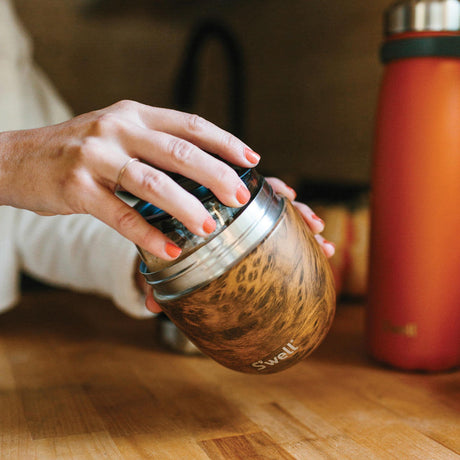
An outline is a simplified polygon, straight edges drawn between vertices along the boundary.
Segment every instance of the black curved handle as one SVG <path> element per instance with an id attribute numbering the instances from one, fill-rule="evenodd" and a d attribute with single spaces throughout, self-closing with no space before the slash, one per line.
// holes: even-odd
<path id="1" fill-rule="evenodd" d="M 244 99 L 245 76 L 242 50 L 234 34 L 226 25 L 212 20 L 206 20 L 199 24 L 192 32 L 186 47 L 183 59 L 175 82 L 174 93 L 174 104 L 179 110 L 191 112 L 195 101 L 198 73 L 198 65 L 200 56 L 205 44 L 210 40 L 217 40 L 222 46 L 228 65 L 230 77 L 229 82 L 229 99 L 228 103 L 229 117 L 229 130 L 239 138 L 243 138 L 244 116 L 244 109 L 243 105 Z"/>

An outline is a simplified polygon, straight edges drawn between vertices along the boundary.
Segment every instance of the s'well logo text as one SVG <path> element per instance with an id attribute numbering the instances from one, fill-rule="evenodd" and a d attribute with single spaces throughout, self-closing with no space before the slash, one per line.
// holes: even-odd
<path id="1" fill-rule="evenodd" d="M 255 362 L 250 365 L 255 368 L 259 371 L 265 370 L 268 366 L 274 366 L 280 363 L 280 361 L 285 359 L 289 357 L 297 351 L 299 347 L 295 347 L 290 341 L 282 349 L 283 351 L 277 354 L 270 359 L 266 361 L 260 360 Z"/>

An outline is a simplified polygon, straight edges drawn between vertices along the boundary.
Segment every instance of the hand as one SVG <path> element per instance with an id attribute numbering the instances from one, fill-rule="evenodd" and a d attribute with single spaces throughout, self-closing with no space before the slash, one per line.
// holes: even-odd
<path id="1" fill-rule="evenodd" d="M 162 311 L 161 307 L 155 300 L 153 294 L 153 288 L 146 282 L 145 278 L 142 274 L 139 269 L 139 265 L 141 261 L 140 257 L 135 267 L 135 271 L 134 275 L 136 284 L 139 291 L 145 295 L 145 305 L 147 309 L 154 313 L 159 313 Z"/>
<path id="2" fill-rule="evenodd" d="M 142 216 L 115 195 L 117 186 L 163 209 L 178 219 L 192 232 L 204 236 L 214 231 L 216 224 L 199 200 L 180 187 L 161 170 L 182 174 L 209 188 L 226 205 L 236 207 L 245 204 L 251 195 L 234 170 L 223 162 L 204 151 L 210 151 L 233 164 L 245 167 L 256 166 L 260 157 L 234 136 L 197 116 L 171 110 L 156 108 L 130 101 L 121 101 L 107 108 L 82 115 L 57 125 L 36 129 L 0 133 L 0 203 L 30 210 L 46 215 L 81 213 L 91 214 L 112 227 L 125 237 L 159 257 L 170 261 L 181 252 L 166 236 L 145 221 Z M 128 163 L 133 157 L 141 160 Z"/>
<path id="3" fill-rule="evenodd" d="M 325 229 L 325 224 L 323 220 L 316 215 L 310 207 L 303 203 L 295 201 L 296 195 L 296 191 L 277 178 L 267 177 L 266 179 L 272 187 L 275 192 L 286 197 L 286 198 L 290 199 L 293 205 L 299 212 L 305 222 L 314 234 L 316 239 L 320 245 L 325 255 L 329 258 L 333 256 L 335 252 L 335 245 L 327 240 L 319 234 Z"/>
<path id="4" fill-rule="evenodd" d="M 324 229 L 325 225 L 322 219 L 314 214 L 313 210 L 305 204 L 300 202 L 294 201 L 296 197 L 296 191 L 277 178 L 269 177 L 265 180 L 267 180 L 275 192 L 291 200 L 293 206 L 297 209 L 304 220 L 314 234 L 325 255 L 329 258 L 333 256 L 335 252 L 335 248 L 334 244 L 324 239 L 320 234 Z M 160 305 L 155 300 L 153 296 L 153 289 L 144 280 L 144 285 L 143 289 L 146 294 L 146 299 L 145 304 L 147 309 L 155 313 L 160 313 L 162 310 Z"/>

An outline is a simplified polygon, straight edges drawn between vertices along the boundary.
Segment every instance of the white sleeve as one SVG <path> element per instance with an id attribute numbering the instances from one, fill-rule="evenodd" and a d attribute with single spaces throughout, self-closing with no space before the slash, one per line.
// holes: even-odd
<path id="1" fill-rule="evenodd" d="M 131 316 L 139 318 L 149 317 L 154 315 L 146 309 L 143 295 L 136 286 L 134 276 L 138 261 L 138 255 L 134 244 L 124 238 L 114 230 L 91 216 L 85 215 L 58 216 L 46 217 L 24 210 L 17 210 L 15 222 L 15 241 L 22 268 L 25 272 L 49 284 L 66 287 L 76 290 L 95 293 L 109 297 L 122 310 Z"/>
<path id="2" fill-rule="evenodd" d="M 18 19 L 9 1 L 0 0 L 0 131 L 35 128 L 61 122 L 71 118 L 71 112 L 53 87 L 48 79 L 33 61 L 32 56 L 33 48 L 31 40 Z"/>
<path id="3" fill-rule="evenodd" d="M 138 253 L 133 244 L 99 221 L 87 215 L 43 217 L 27 211 L 1 206 L 0 211 L 0 311 L 9 308 L 19 299 L 19 272 L 22 270 L 48 283 L 83 291 L 97 293 L 110 297 L 119 308 L 132 316 L 145 317 L 153 315 L 144 307 L 144 298 L 137 289 L 133 277 Z M 0 131 L 32 128 L 57 123 L 70 118 L 70 111 L 60 98 L 46 77 L 34 64 L 32 58 L 32 44 L 27 34 L 18 20 L 9 1 L 0 0 Z"/>

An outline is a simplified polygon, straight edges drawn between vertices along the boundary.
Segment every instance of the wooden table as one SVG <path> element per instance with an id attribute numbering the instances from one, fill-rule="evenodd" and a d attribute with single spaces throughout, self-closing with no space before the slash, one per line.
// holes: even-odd
<path id="1" fill-rule="evenodd" d="M 289 370 L 269 376 L 246 375 L 225 369 L 208 358 L 176 355 L 160 348 L 155 342 L 155 320 L 133 320 L 117 311 L 109 302 L 93 296 L 51 290 L 26 294 L 17 308 L 0 316 L 0 459 L 102 459 L 298 459 L 460 459 L 460 371 L 431 375 L 398 372 L 378 366 L 365 356 L 362 337 L 363 307 L 340 305 L 333 328 L 325 342 L 311 357 Z"/>

